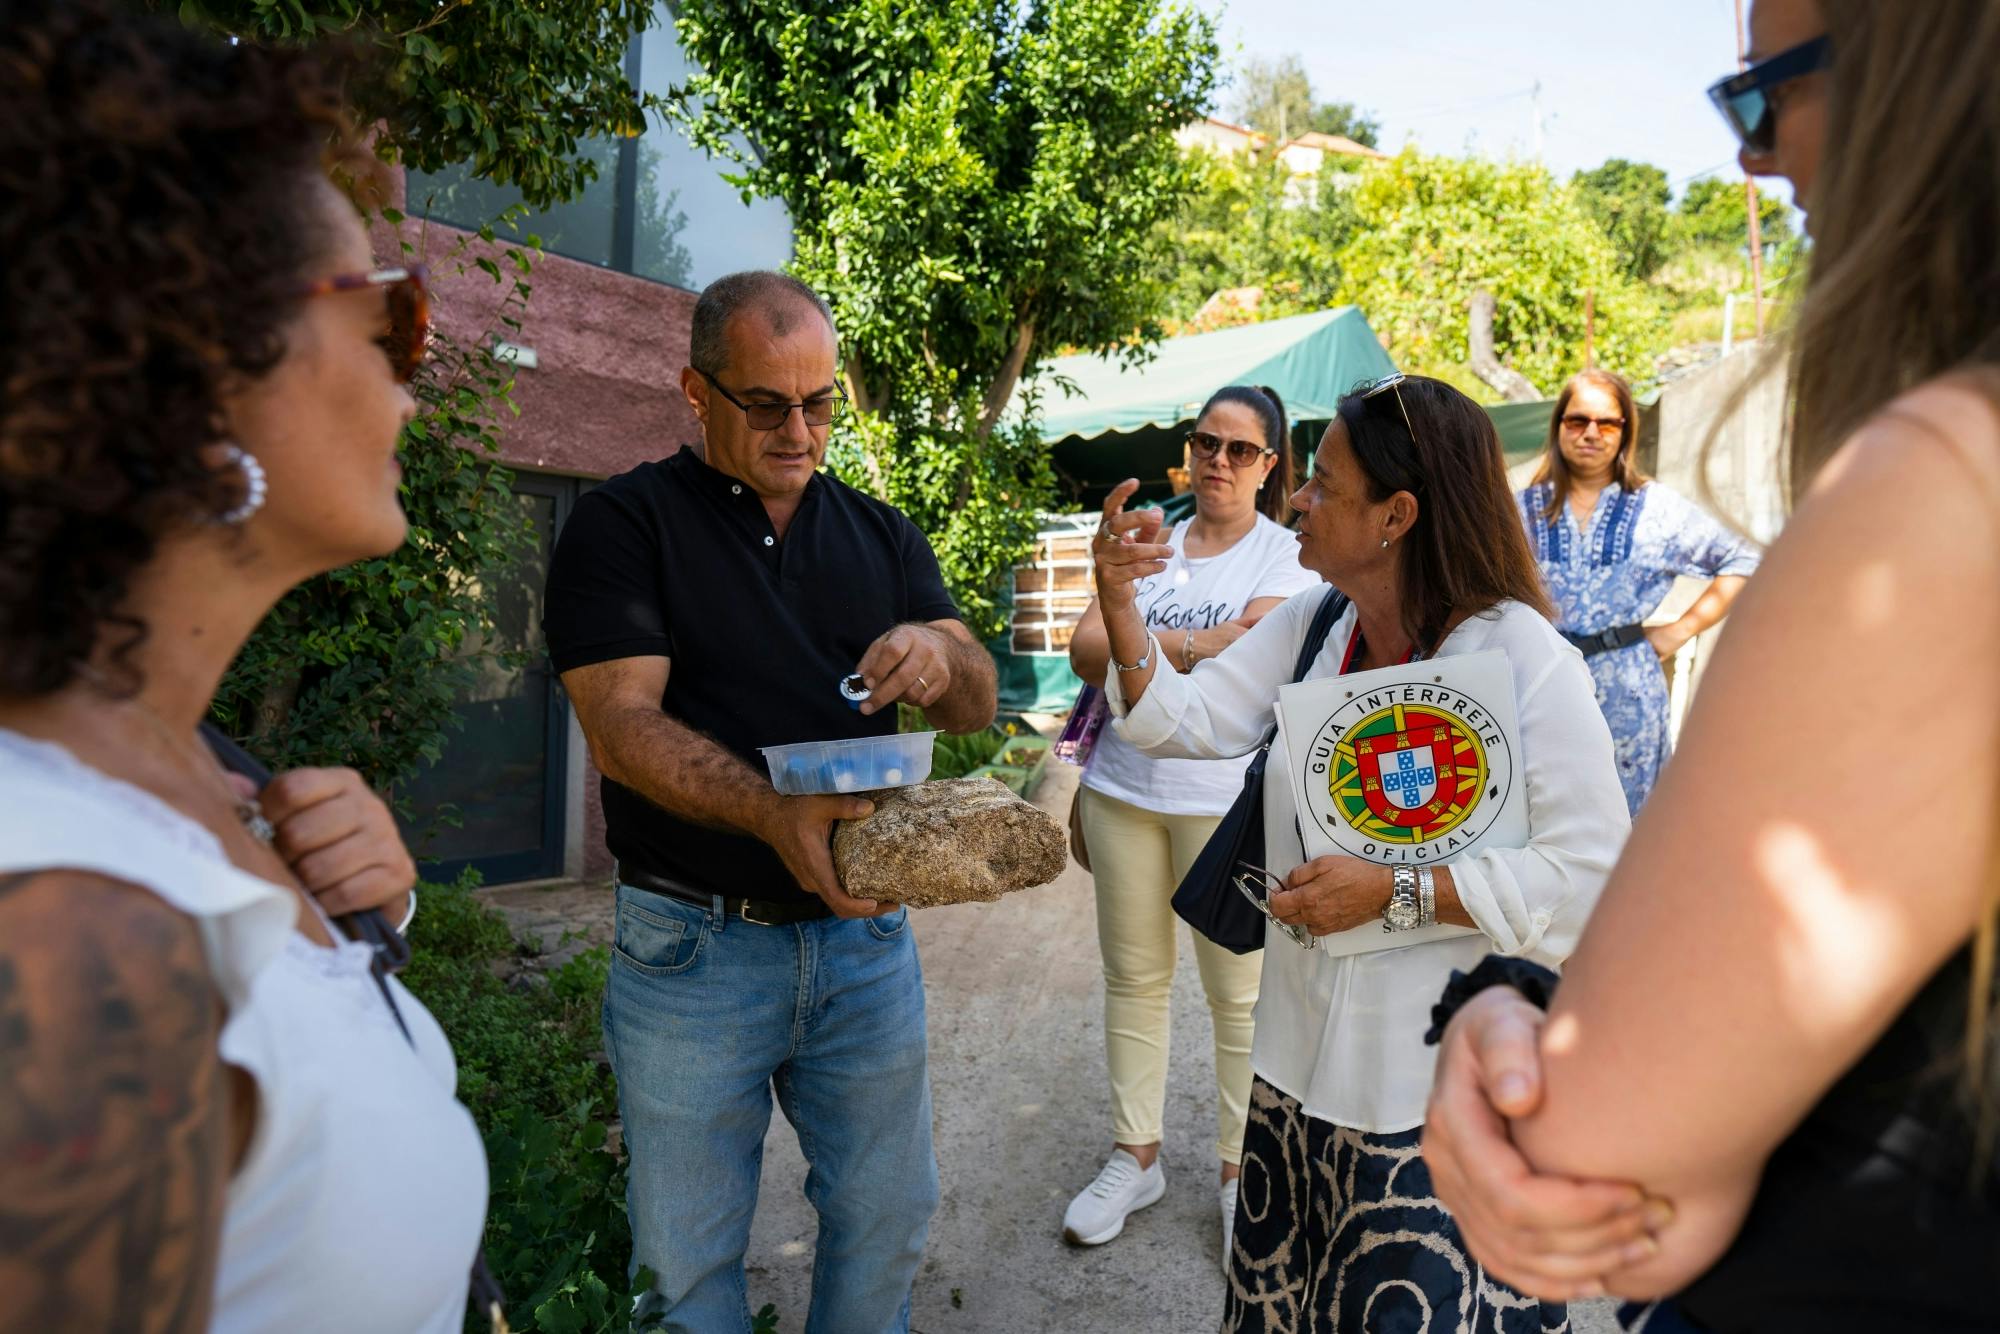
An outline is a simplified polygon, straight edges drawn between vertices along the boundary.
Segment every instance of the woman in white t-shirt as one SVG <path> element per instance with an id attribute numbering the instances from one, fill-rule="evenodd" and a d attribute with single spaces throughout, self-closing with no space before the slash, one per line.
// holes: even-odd
<path id="1" fill-rule="evenodd" d="M 1074 1245 L 1101 1245 L 1119 1234 L 1129 1213 L 1158 1201 L 1166 1185 L 1159 1154 L 1163 1131 L 1171 987 L 1178 953 L 1172 893 L 1241 789 L 1248 760 L 1151 759 L 1108 729 L 1099 738 L 1078 792 L 1081 826 L 1095 879 L 1100 946 L 1106 978 L 1105 1029 L 1112 1098 L 1114 1148 L 1108 1163 L 1066 1209 L 1063 1236 Z M 1138 585 L 1138 610 L 1164 647 L 1163 662 L 1181 673 L 1216 655 L 1286 598 L 1321 581 L 1299 564 L 1297 539 L 1284 524 L 1294 472 L 1282 402 L 1267 388 L 1228 385 L 1211 396 L 1186 441 L 1196 512 L 1164 538 L 1174 551 L 1166 571 Z M 1231 1226 L 1251 1079 L 1252 1016 L 1259 990 L 1260 954 L 1237 956 L 1197 935 L 1193 944 L 1214 1027 L 1224 1255 Z M 1078 676 L 1101 687 L 1108 667 L 1108 639 L 1095 601 L 1082 616 L 1069 651 Z"/>

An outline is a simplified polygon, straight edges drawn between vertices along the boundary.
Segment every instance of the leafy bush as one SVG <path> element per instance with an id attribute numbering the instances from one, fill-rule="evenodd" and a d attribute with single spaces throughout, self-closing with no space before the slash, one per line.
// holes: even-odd
<path id="1" fill-rule="evenodd" d="M 496 966 L 519 952 L 504 921 L 471 895 L 478 878 L 470 870 L 452 886 L 423 886 L 423 909 L 412 928 L 412 960 L 403 980 L 436 1016 L 452 1043 L 459 1069 L 458 1092 L 480 1127 L 489 1161 L 491 1189 L 484 1243 L 489 1264 L 509 1296 L 508 1311 L 514 1330 L 568 1334 L 603 1334 L 628 1330 L 634 1285 L 626 1279 L 632 1244 L 624 1205 L 625 1167 L 607 1148 L 607 1125 L 616 1113 L 616 1084 L 599 1051 L 598 1006 L 609 969 L 608 950 L 591 949 L 541 978 L 525 972 L 506 982 Z"/>
<path id="2" fill-rule="evenodd" d="M 526 511 L 509 487 L 510 474 L 497 463 L 499 423 L 512 413 L 513 367 L 495 356 L 491 329 L 468 343 L 437 336 L 431 358 L 412 385 L 421 413 L 407 426 L 398 454 L 404 472 L 399 494 L 409 519 L 409 539 L 395 552 L 307 580 L 277 604 L 242 650 L 211 705 L 214 720 L 278 772 L 304 766 L 354 765 L 376 790 L 390 795 L 439 754 L 457 702 L 481 669 L 502 656 L 483 646 L 494 629 L 495 588 L 521 570 L 531 533 Z M 467 263 L 466 240 L 432 267 L 479 267 L 493 278 L 499 290 L 495 329 L 515 329 L 528 295 L 529 254 L 517 248 L 504 252 L 511 274 L 484 255 Z"/>

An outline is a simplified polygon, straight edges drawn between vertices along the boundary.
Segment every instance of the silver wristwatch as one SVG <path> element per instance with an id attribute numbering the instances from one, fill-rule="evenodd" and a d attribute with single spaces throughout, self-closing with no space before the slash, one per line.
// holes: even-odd
<path id="1" fill-rule="evenodd" d="M 1419 897 L 1419 879 L 1417 869 L 1407 866 L 1397 866 L 1392 869 L 1393 882 L 1392 895 L 1383 915 L 1383 930 L 1392 932 L 1416 929 L 1421 923 L 1421 911 Z"/>

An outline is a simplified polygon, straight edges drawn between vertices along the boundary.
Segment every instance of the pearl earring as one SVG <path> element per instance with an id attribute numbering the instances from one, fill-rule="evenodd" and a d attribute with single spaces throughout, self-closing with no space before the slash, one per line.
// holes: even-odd
<path id="1" fill-rule="evenodd" d="M 1381 548 L 1386 549 L 1391 545 L 1390 540 L 1385 538 L 1381 543 Z"/>
<path id="2" fill-rule="evenodd" d="M 225 446 L 225 465 L 233 465 L 242 473 L 245 492 L 243 500 L 235 506 L 215 516 L 214 522 L 227 526 L 240 526 L 264 506 L 268 490 L 266 473 L 255 456 L 232 443 Z"/>

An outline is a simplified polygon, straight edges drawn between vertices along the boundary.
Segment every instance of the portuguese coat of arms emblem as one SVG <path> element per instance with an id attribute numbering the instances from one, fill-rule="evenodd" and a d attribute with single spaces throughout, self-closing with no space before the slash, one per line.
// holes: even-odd
<path id="1" fill-rule="evenodd" d="M 1518 744 L 1510 671 L 1504 652 L 1487 652 L 1419 662 L 1283 687 L 1278 705 L 1303 840 L 1308 857 L 1340 853 L 1380 862 L 1445 862 L 1485 845 L 1518 846 L 1527 840 L 1525 803 L 1517 771 Z"/>

